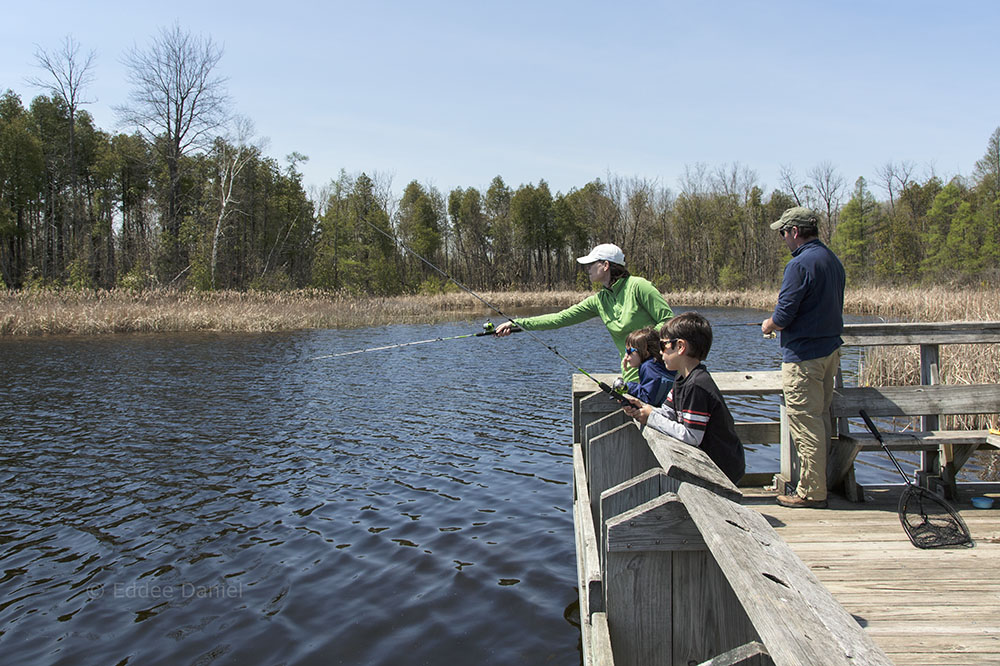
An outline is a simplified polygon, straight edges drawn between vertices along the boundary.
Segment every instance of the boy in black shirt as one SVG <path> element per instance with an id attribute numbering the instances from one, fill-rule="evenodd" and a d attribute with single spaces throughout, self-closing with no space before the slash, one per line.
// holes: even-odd
<path id="1" fill-rule="evenodd" d="M 665 322 L 660 328 L 661 352 L 664 363 L 668 369 L 677 371 L 675 382 L 663 405 L 657 409 L 632 397 L 633 408 L 625 408 L 626 415 L 684 442 L 702 448 L 734 485 L 745 473 L 744 449 L 735 432 L 734 421 L 717 386 L 702 361 L 707 357 L 713 339 L 711 326 L 705 318 L 696 312 L 686 312 Z"/>

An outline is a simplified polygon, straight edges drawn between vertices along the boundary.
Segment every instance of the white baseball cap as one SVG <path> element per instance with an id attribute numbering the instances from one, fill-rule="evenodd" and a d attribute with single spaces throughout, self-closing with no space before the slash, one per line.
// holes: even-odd
<path id="1" fill-rule="evenodd" d="M 599 244 L 593 248 L 589 254 L 583 257 L 578 258 L 577 261 L 582 264 L 589 264 L 598 261 L 607 261 L 624 266 L 625 264 L 625 258 L 623 252 L 617 245 L 611 244 Z"/>

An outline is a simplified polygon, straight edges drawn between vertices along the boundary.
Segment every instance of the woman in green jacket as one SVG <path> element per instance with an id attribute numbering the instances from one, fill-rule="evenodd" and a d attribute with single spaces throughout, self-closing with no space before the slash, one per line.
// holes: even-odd
<path id="1" fill-rule="evenodd" d="M 526 330 L 547 330 L 580 323 L 596 316 L 600 317 L 606 326 L 622 359 L 625 355 L 626 338 L 632 331 L 647 327 L 657 328 L 673 316 L 671 309 L 654 285 L 646 279 L 630 275 L 625 266 L 624 254 L 618 246 L 611 244 L 602 244 L 597 246 L 587 255 L 576 260 L 584 265 L 592 282 L 602 285 L 599 291 L 581 302 L 557 313 L 517 319 L 503 323 L 496 328 L 496 335 L 502 337 L 509 335 L 514 324 Z M 637 369 L 625 366 L 623 376 L 624 381 L 638 381 Z"/>

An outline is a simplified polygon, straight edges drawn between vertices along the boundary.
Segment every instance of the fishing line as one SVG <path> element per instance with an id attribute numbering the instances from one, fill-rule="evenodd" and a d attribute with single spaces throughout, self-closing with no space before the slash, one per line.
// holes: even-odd
<path id="1" fill-rule="evenodd" d="M 362 217 L 363 222 L 404 250 L 417 258 L 425 264 L 469 294 L 515 326 L 516 322 L 510 317 L 497 307 L 474 292 L 451 275 L 407 246 L 401 241 Z M 594 377 L 564 356 L 538 336 L 528 330 L 522 329 L 533 339 L 543 346 L 563 361 L 595 383 L 605 392 L 624 406 L 633 406 L 629 400 L 618 393 L 606 383 Z"/>
<path id="2" fill-rule="evenodd" d="M 482 332 L 443 337 L 439 337 L 428 339 L 401 343 L 377 347 L 360 349 L 351 351 L 324 355 L 313 357 L 307 360 L 317 360 L 341 357 L 351 355 L 376 351 L 380 351 L 408 346 L 473 337 L 480 337 L 494 334 L 495 330 L 495 326 L 490 321 L 483 325 L 484 330 Z M 516 328 L 511 332 L 519 332 L 524 329 Z"/>

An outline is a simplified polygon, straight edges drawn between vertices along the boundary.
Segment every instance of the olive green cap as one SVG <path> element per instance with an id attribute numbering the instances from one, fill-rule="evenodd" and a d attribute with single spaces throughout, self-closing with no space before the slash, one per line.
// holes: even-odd
<path id="1" fill-rule="evenodd" d="M 809 227 L 817 227 L 819 223 L 819 215 L 813 210 L 806 207 L 798 206 L 787 209 L 778 220 L 770 224 L 771 230 L 780 230 L 796 226 Z"/>

